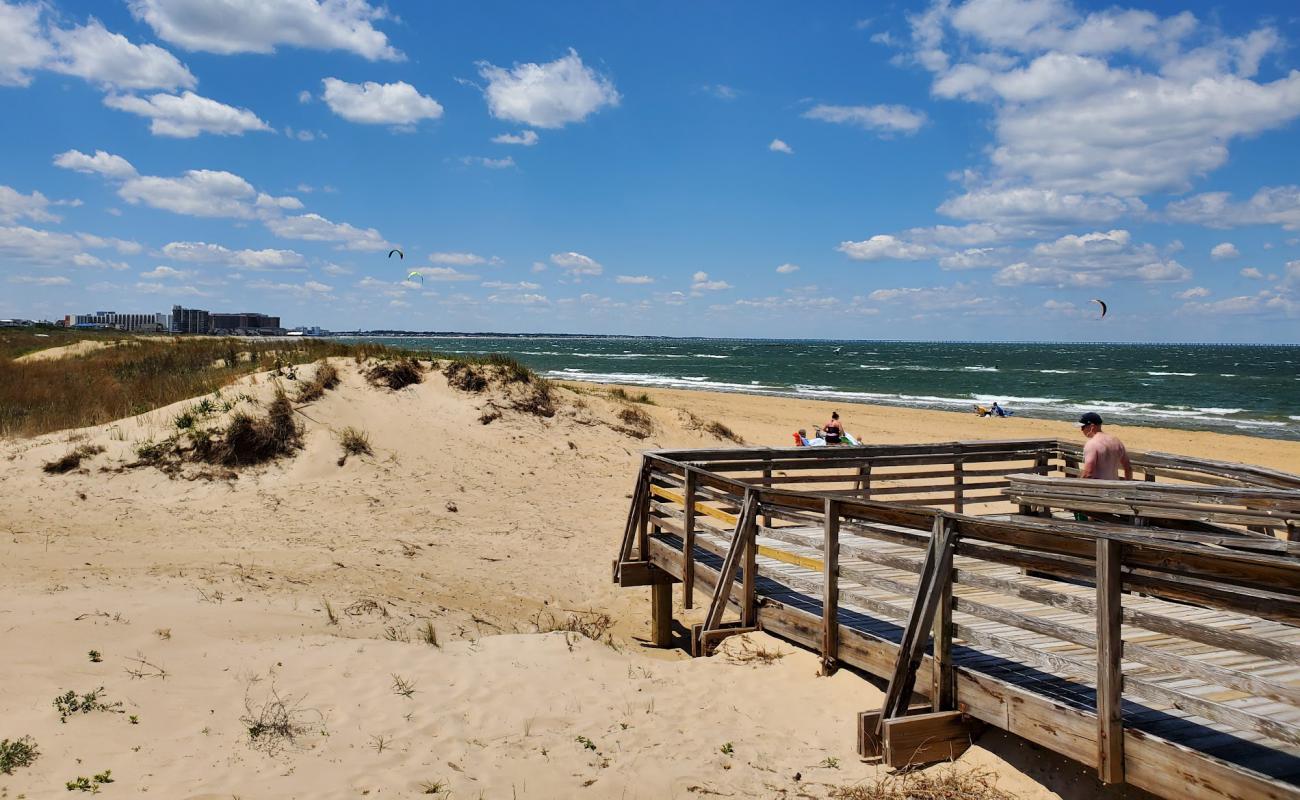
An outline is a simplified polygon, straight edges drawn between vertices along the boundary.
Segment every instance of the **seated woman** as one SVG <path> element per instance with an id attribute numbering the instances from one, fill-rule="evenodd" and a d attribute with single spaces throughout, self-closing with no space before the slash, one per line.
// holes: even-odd
<path id="1" fill-rule="evenodd" d="M 844 429 L 837 412 L 832 412 L 831 419 L 822 429 L 823 436 L 827 445 L 840 444 Z"/>

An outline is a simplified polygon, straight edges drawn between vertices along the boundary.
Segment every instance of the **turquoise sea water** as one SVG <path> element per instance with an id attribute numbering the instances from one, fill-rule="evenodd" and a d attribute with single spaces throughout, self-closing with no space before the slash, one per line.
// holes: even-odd
<path id="1" fill-rule="evenodd" d="M 907 342 L 479 336 L 449 337 L 366 337 L 392 345 L 443 353 L 501 353 L 513 356 L 549 378 L 809 398 L 859 404 L 901 406 L 963 411 L 995 401 L 1023 416 L 1074 421 L 1085 410 L 1096 410 L 1114 424 L 1184 428 L 1300 440 L 1300 347 L 1286 346 Z"/>

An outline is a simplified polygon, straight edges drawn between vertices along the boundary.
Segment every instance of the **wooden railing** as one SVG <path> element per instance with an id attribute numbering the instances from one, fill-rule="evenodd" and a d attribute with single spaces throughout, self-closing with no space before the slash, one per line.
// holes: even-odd
<path id="1" fill-rule="evenodd" d="M 1085 482 L 1047 476 L 1070 470 L 1071 446 L 1038 440 L 869 448 L 648 452 L 639 474 L 614 579 L 655 586 L 658 618 L 671 581 L 682 580 L 688 608 L 698 579 L 711 600 L 691 644 L 705 654 L 725 636 L 761 626 L 818 650 L 828 670 L 843 661 L 891 679 L 884 706 L 871 722 L 885 739 L 908 716 L 918 671 L 929 670 L 929 680 L 915 690 L 931 699 L 926 724 L 943 724 L 962 712 L 1014 731 L 1009 709 L 988 690 L 988 675 L 953 659 L 954 641 L 1068 682 L 1083 682 L 1096 690 L 1093 703 L 1068 709 L 1048 693 L 1052 732 L 1039 742 L 1095 767 L 1105 782 L 1126 780 L 1165 794 L 1175 785 L 1156 763 L 1169 756 L 1149 736 L 1126 728 L 1121 706 L 1125 698 L 1267 739 L 1285 752 L 1300 753 L 1300 647 L 1288 626 L 1300 624 L 1300 560 L 1286 542 L 1251 549 L 1222 547 L 1220 534 L 1022 517 L 984 519 L 935 509 L 1005 501 L 1049 506 L 1048 497 L 1030 492 Z M 1213 497 L 1250 500 L 1249 509 L 1292 509 L 1300 491 L 1285 489 L 1207 489 L 1204 485 L 1300 486 L 1297 476 L 1207 461 L 1204 473 L 1191 460 L 1158 454 L 1133 454 L 1145 475 L 1186 482 L 1203 476 L 1203 485 L 1159 484 L 1160 489 L 1202 503 Z M 820 619 L 810 622 L 781 604 L 759 600 L 760 576 L 821 600 Z M 886 648 L 841 623 L 845 606 L 902 626 L 901 640 Z M 1295 787 L 1227 769 L 1211 758 L 1201 770 L 1228 788 L 1270 789 L 1264 796 L 1291 797 Z M 1196 655 L 1207 648 L 1230 650 L 1253 659 L 1251 669 L 1237 669 Z M 1124 625 L 1147 631 L 1161 646 L 1122 639 Z M 963 480 L 975 471 L 999 492 L 994 500 Z M 1152 483 L 1125 483 L 1133 498 L 1152 502 Z M 1222 612 L 1215 620 L 1188 618 L 1186 603 Z M 657 543 L 664 533 L 680 537 L 680 551 Z M 782 567 L 780 574 L 761 575 L 759 558 Z M 722 559 L 719 567 L 703 566 L 700 552 Z M 1245 696 L 1263 698 L 1264 708 L 1234 701 Z M 1052 644 L 1025 644 L 1024 634 Z M 941 472 L 956 483 L 933 484 Z"/>

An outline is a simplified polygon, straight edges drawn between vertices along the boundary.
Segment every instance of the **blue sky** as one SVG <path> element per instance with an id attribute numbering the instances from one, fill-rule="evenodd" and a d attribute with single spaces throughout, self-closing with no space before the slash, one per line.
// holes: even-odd
<path id="1" fill-rule="evenodd" d="M 871 4 L 685 3 L 445 4 L 320 0 L 228 0 L 219 14 L 204 0 L 0 3 L 0 316 L 47 317 L 98 310 L 165 311 L 174 305 L 280 314 L 287 326 L 782 337 L 1300 342 L 1300 18 L 1290 3 L 1117 5 L 1041 0 Z M 1100 321 L 1092 298 L 1106 299 L 1112 312 Z"/>

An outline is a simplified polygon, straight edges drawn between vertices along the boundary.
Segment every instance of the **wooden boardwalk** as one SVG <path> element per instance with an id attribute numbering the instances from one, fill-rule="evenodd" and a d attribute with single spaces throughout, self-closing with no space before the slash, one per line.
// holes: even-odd
<path id="1" fill-rule="evenodd" d="M 826 670 L 845 664 L 890 680 L 885 710 L 863 714 L 857 733 L 859 752 L 901 764 L 961 753 L 967 728 L 956 723 L 977 720 L 1017 733 L 1093 767 L 1108 782 L 1126 781 L 1168 797 L 1300 797 L 1300 546 L 1288 541 L 1300 516 L 1300 476 L 1147 454 L 1134 459 L 1162 481 L 1114 487 L 1070 479 L 1078 452 L 1061 443 L 1040 441 L 841 449 L 819 454 L 786 449 L 647 453 L 614 575 L 623 585 L 652 585 L 657 639 L 667 630 L 672 583 L 684 583 L 688 608 L 699 590 L 711 598 L 706 621 L 695 634 L 697 652 L 705 655 L 724 635 L 759 628 L 821 653 Z M 974 506 L 998 513 L 979 517 L 937 511 L 927 505 Z M 1058 518 L 1076 501 L 1093 513 L 1085 523 Z M 1140 503 L 1148 516 L 1111 517 Z M 894 502 L 867 502 L 858 498 L 883 495 Z"/>

